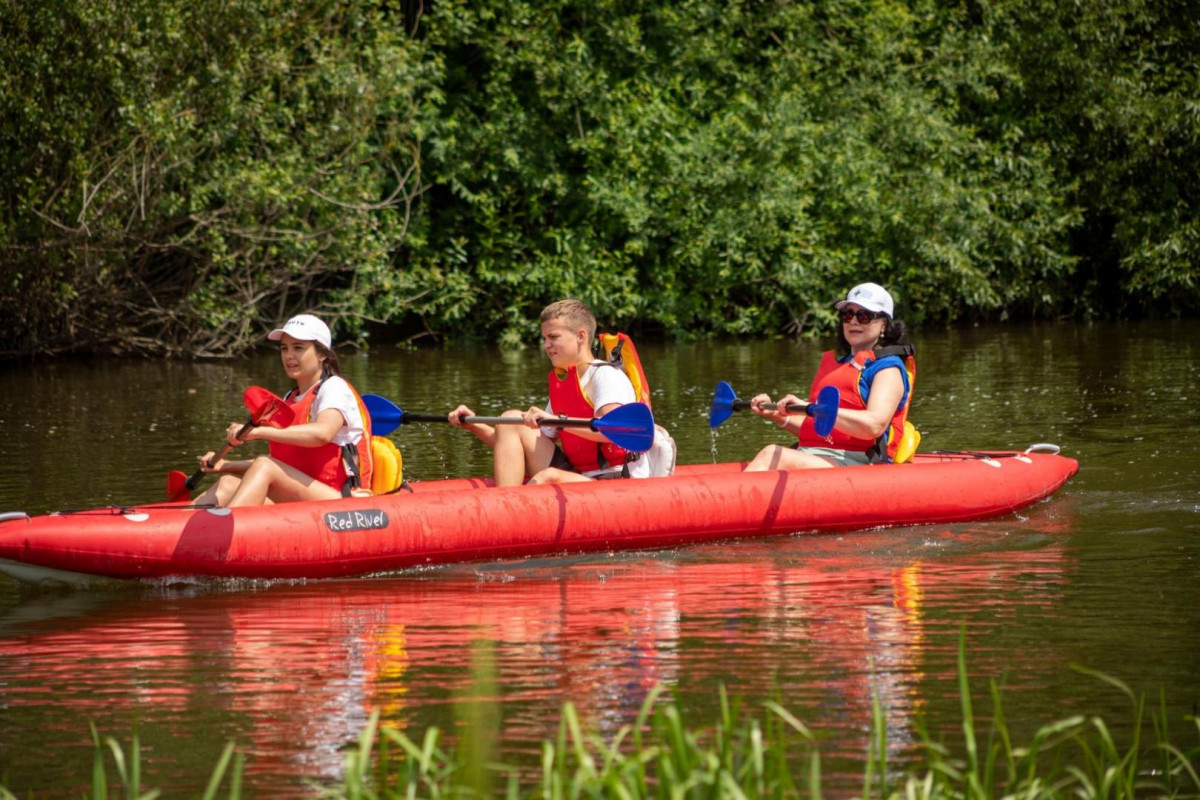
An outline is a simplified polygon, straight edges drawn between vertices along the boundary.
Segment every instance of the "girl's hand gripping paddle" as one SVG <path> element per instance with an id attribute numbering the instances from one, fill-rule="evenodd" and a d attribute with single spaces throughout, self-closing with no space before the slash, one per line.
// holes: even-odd
<path id="1" fill-rule="evenodd" d="M 252 386 L 246 389 L 243 395 L 243 402 L 249 413 L 248 422 L 238 431 L 237 438 L 244 436 L 255 426 L 268 426 L 276 428 L 283 428 L 291 425 L 294 420 L 294 414 L 291 407 L 282 399 L 262 387 Z M 202 469 L 197 469 L 190 477 L 177 470 L 170 472 L 167 479 L 167 493 L 169 501 L 177 501 L 187 499 L 205 473 Z M 233 448 L 228 443 L 207 463 L 210 467 L 220 461 Z"/>

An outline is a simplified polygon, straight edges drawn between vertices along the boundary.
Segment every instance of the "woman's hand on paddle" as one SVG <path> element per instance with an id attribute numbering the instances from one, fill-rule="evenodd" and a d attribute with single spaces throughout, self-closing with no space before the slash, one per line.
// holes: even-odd
<path id="1" fill-rule="evenodd" d="M 768 394 L 763 393 L 755 396 L 749 402 L 749 408 L 756 414 L 765 418 L 774 419 L 778 414 L 779 408 L 767 409 L 761 407 L 765 404 L 769 404 L 773 402 Z"/>
<path id="2" fill-rule="evenodd" d="M 798 412 L 793 411 L 789 412 L 787 408 L 797 406 L 803 407 L 808 405 L 807 401 L 799 398 L 792 394 L 788 394 L 775 403 L 773 408 L 762 407 L 773 402 L 767 394 L 760 394 L 751 399 L 750 406 L 752 411 L 762 417 L 774 422 L 781 427 L 786 427 L 791 416 Z"/>
<path id="3" fill-rule="evenodd" d="M 789 393 L 778 402 L 776 407 L 774 419 L 780 427 L 786 427 L 790 417 L 801 412 L 792 411 L 788 411 L 789 407 L 797 407 L 804 408 L 809 405 L 808 401 Z"/>

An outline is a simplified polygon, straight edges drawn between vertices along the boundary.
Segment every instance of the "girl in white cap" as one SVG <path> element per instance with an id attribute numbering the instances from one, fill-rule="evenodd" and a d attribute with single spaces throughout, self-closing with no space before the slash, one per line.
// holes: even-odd
<path id="1" fill-rule="evenodd" d="M 230 507 L 305 500 L 332 499 L 348 495 L 357 487 L 370 487 L 369 417 L 364 413 L 356 390 L 341 376 L 328 325 L 313 315 L 303 314 L 290 318 L 284 326 L 272 331 L 267 339 L 279 342 L 281 359 L 286 374 L 297 385 L 284 397 L 295 413 L 294 423 L 286 428 L 253 427 L 239 439 L 242 423 L 232 423 L 227 430 L 227 440 L 233 447 L 255 439 L 270 442 L 270 455 L 242 461 L 221 460 L 209 468 L 210 452 L 200 459 L 204 471 L 222 473 L 221 478 L 195 501 Z"/>
<path id="2" fill-rule="evenodd" d="M 789 448 L 777 445 L 765 446 L 746 467 L 747 471 L 848 466 L 892 461 L 901 442 L 915 370 L 914 349 L 906 342 L 904 323 L 893 320 L 894 306 L 891 295 L 876 283 L 864 283 L 852 288 L 845 299 L 836 303 L 840 318 L 838 352 L 827 351 L 812 382 L 808 402 L 788 393 L 773 409 L 762 408 L 772 400 L 764 393 L 751 399 L 751 410 L 797 436 L 797 444 Z M 787 413 L 787 405 L 808 406 L 825 386 L 836 386 L 841 396 L 835 425 L 828 437 L 817 436 L 812 418 L 802 413 Z"/>

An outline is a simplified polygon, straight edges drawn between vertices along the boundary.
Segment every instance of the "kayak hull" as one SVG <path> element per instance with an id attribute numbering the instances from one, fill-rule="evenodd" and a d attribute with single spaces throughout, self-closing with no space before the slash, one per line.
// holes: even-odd
<path id="1" fill-rule="evenodd" d="M 456 562 L 504 560 L 546 554 L 665 548 L 723 539 L 979 520 L 1008 514 L 1050 496 L 1078 470 L 1076 460 L 1042 453 L 995 453 L 991 459 L 965 455 L 918 455 L 911 464 L 832 469 L 742 473 L 740 464 L 685 465 L 671 478 L 599 481 L 567 485 L 495 488 L 478 479 L 429 481 L 393 495 L 234 509 L 210 509 L 174 504 L 113 508 L 41 516 L 7 515 L 0 523 L 0 571 L 23 581 L 79 582 L 95 578 L 154 579 L 176 576 L 282 579 L 344 577 Z"/>

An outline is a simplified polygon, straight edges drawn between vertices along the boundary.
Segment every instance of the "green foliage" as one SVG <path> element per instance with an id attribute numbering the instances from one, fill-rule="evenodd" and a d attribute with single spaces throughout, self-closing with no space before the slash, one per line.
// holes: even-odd
<path id="1" fill-rule="evenodd" d="M 962 118 L 960 94 L 987 94 L 989 82 L 1011 80 L 985 30 L 966 31 L 960 12 L 930 4 L 850 0 L 816 5 L 698 0 L 653 6 L 553 0 L 519 3 L 439 2 L 428 24 L 427 44 L 445 54 L 448 101 L 442 126 L 431 136 L 426 170 L 451 191 L 429 195 L 430 250 L 415 257 L 435 258 L 453 242 L 467 251 L 454 268 L 470 272 L 479 295 L 462 298 L 484 317 L 519 327 L 547 300 L 569 293 L 591 302 L 604 317 L 627 324 L 635 320 L 674 332 L 797 333 L 832 321 L 828 304 L 855 282 L 871 278 L 893 287 L 912 315 L 942 317 L 1035 304 L 1051 281 L 1073 265 L 1062 244 L 1071 214 L 1055 191 L 1046 149 L 1013 130 L 988 137 Z"/>
<path id="2" fill-rule="evenodd" d="M 541 306 L 565 295 L 594 306 L 603 324 L 690 335 L 800 334 L 833 326 L 830 303 L 855 282 L 872 279 L 892 288 L 908 321 L 1063 315 L 1193 314 L 1200 310 L 1195 264 L 1200 256 L 1199 10 L 1185 0 L 1020 0 L 1008 3 L 866 0 L 797 3 L 780 0 L 439 0 L 418 13 L 362 0 L 309 3 L 50 0 L 0 5 L 0 349 L 7 355 L 91 349 L 206 355 L 237 353 L 289 313 L 311 309 L 341 324 L 339 339 L 358 335 L 367 320 L 393 324 L 411 336 L 494 337 L 510 343 L 531 335 Z"/>
<path id="3" fill-rule="evenodd" d="M 0 240 L 5 262 L 0 310 L 17 351 L 52 352 L 87 347 L 220 356 L 241 350 L 271 322 L 302 308 L 355 318 L 365 310 L 361 291 L 383 280 L 421 185 L 419 144 L 438 67 L 371 2 L 308 3 L 136 0 L 116 4 L 91 0 L 52 0 L 46 3 L 5 3 L 0 18 L 6 44 L 0 59 L 3 156 L 0 160 Z"/>
<path id="4" fill-rule="evenodd" d="M 1195 313 L 1200 310 L 1200 286 L 1195 265 L 1200 257 L 1200 74 L 1194 55 L 1200 47 L 1200 11 L 1195 4 L 1176 0 L 1093 0 L 1070 4 L 1033 0 L 1013 6 L 988 6 L 988 23 L 1022 77 L 1021 86 L 986 113 L 1017 119 L 1032 137 L 1047 144 L 1067 202 L 1080 210 L 1081 222 L 1073 231 L 1073 246 L 1081 265 L 1057 299 L 1082 314 Z"/>

